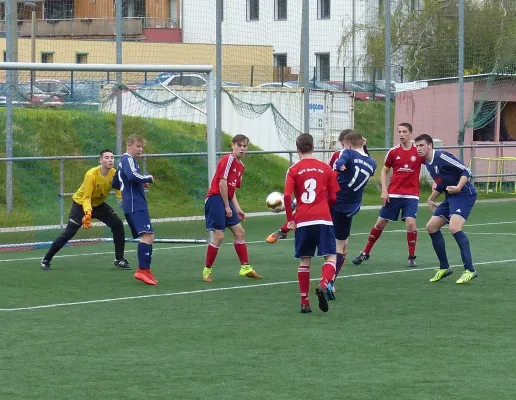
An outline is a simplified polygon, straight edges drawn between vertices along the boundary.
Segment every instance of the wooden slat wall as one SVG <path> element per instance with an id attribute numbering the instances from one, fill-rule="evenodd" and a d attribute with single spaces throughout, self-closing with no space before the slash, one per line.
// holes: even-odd
<path id="1" fill-rule="evenodd" d="M 75 18 L 106 18 L 110 19 L 114 18 L 114 4 L 113 0 L 77 0 L 74 7 L 75 13 Z"/>

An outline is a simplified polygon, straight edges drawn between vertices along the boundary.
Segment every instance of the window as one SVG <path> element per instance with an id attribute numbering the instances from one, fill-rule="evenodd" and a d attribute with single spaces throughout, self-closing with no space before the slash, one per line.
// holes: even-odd
<path id="1" fill-rule="evenodd" d="M 43 4 L 44 10 L 43 14 L 45 20 L 74 19 L 74 0 L 56 0 L 54 1 L 44 1 Z M 23 7 L 24 3 L 21 3 Z"/>
<path id="2" fill-rule="evenodd" d="M 286 67 L 287 65 L 287 54 L 274 54 L 274 66 L 277 67 Z"/>
<path id="3" fill-rule="evenodd" d="M 328 53 L 319 53 L 321 54 L 316 54 L 316 74 L 317 72 L 316 80 L 323 81 L 325 81 L 330 79 L 330 54 Z"/>
<path id="4" fill-rule="evenodd" d="M 79 64 L 86 64 L 88 63 L 87 59 L 88 55 L 88 53 L 82 53 L 78 52 L 77 54 L 76 52 L 76 63 Z"/>
<path id="5" fill-rule="evenodd" d="M 411 0 L 411 11 L 414 12 L 422 11 L 421 4 L 421 0 Z"/>
<path id="6" fill-rule="evenodd" d="M 53 57 L 54 53 L 55 52 L 47 52 L 43 51 L 41 54 L 41 62 L 44 63 L 53 63 L 54 61 Z"/>
<path id="7" fill-rule="evenodd" d="M 317 5 L 317 18 L 320 19 L 330 19 L 330 0 L 318 0 Z"/>
<path id="8" fill-rule="evenodd" d="M 250 21 L 255 21 L 259 20 L 259 0 L 247 0 L 247 20 Z"/>
<path id="9" fill-rule="evenodd" d="M 287 0 L 275 0 L 275 20 L 287 20 Z"/>

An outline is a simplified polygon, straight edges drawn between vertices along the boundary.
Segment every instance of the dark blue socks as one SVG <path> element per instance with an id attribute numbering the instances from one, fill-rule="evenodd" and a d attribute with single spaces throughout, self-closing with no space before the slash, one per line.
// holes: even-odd
<path id="1" fill-rule="evenodd" d="M 140 269 L 150 269 L 151 260 L 152 256 L 152 245 L 147 244 L 147 243 L 140 242 L 139 241 L 137 250 L 138 258 L 138 264 Z"/>
<path id="2" fill-rule="evenodd" d="M 445 245 L 445 241 L 441 231 L 430 233 L 430 239 L 431 237 L 433 247 L 438 258 L 440 263 L 440 269 L 445 269 L 449 268 L 449 263 L 447 257 Z"/>
<path id="3" fill-rule="evenodd" d="M 465 268 L 472 272 L 476 271 L 473 266 L 472 258 L 469 240 L 465 233 L 462 231 L 458 231 L 453 235 L 459 247 L 462 260 Z"/>

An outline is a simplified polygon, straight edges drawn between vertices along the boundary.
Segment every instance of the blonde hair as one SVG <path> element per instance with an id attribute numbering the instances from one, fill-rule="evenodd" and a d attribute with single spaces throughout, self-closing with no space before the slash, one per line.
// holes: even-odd
<path id="1" fill-rule="evenodd" d="M 143 137 L 139 135 L 133 134 L 127 137 L 126 141 L 127 146 L 129 146 L 136 142 L 138 142 L 144 144 L 145 144 L 145 141 Z"/>

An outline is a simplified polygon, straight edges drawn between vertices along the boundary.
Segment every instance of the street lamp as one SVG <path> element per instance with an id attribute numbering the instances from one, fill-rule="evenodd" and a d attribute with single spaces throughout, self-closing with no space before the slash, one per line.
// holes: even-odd
<path id="1" fill-rule="evenodd" d="M 27 7 L 31 9 L 31 63 L 35 63 L 35 48 L 36 26 L 36 11 L 37 5 L 33 2 L 25 2 L 23 7 Z M 33 87 L 35 79 L 35 71 L 31 69 L 30 76 L 30 83 L 31 97 L 33 94 Z"/>

